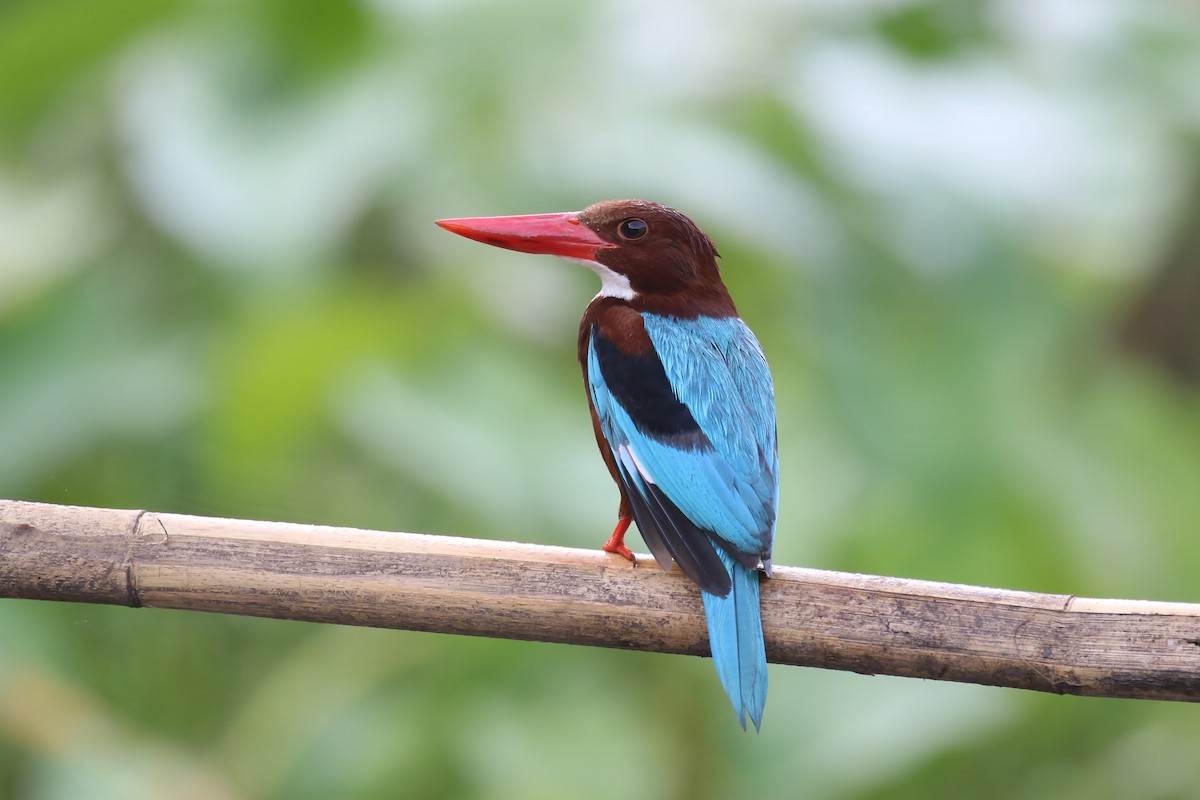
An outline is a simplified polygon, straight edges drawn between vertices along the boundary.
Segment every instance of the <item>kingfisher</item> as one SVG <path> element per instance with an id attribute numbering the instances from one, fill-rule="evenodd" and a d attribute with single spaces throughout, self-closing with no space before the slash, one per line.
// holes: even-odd
<path id="1" fill-rule="evenodd" d="M 601 288 L 581 318 L 578 349 L 596 442 L 620 494 L 617 525 L 602 549 L 635 561 L 623 538 L 632 521 L 663 571 L 675 563 L 701 590 L 714 665 L 744 730 L 747 715 L 759 731 L 767 690 L 767 668 L 760 612 L 759 572 L 769 577 L 778 499 L 778 459 L 773 381 L 762 348 L 737 311 L 718 269 L 716 245 L 687 216 L 665 205 L 639 200 L 614 200 L 594 204 L 576 212 L 437 220 L 437 226 L 475 241 L 524 253 L 556 255 L 584 265 L 600 276 Z"/>

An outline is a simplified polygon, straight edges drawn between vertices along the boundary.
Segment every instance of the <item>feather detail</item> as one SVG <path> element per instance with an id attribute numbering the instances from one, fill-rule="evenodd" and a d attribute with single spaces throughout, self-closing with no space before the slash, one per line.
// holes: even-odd
<path id="1" fill-rule="evenodd" d="M 627 493 L 639 531 L 661 569 L 669 571 L 673 561 L 679 565 L 681 570 L 704 590 L 722 597 L 728 595 L 731 587 L 728 571 L 705 531 L 698 528 L 655 484 L 638 464 L 636 456 L 627 443 L 617 447 L 617 460 L 623 484 L 631 488 Z"/>
<path id="2" fill-rule="evenodd" d="M 767 667 L 761 622 L 759 580 L 757 571 L 747 568 L 722 551 L 720 556 L 730 570 L 731 592 L 724 598 L 706 592 L 702 594 L 713 660 L 723 687 L 732 702 L 740 723 L 745 730 L 748 715 L 756 730 L 760 730 L 767 689 Z"/>

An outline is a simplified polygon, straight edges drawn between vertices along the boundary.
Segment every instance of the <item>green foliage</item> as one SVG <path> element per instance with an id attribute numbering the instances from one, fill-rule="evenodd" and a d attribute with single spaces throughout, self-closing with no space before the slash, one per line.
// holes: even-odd
<path id="1" fill-rule="evenodd" d="M 102 75 L 108 62 L 124 47 L 130 46 L 145 30 L 178 12 L 183 3 L 166 0 L 115 0 L 106 3 L 103 13 L 86 0 L 66 0 L 57 3 L 16 2 L 0 10 L 0 106 L 0 143 L 29 130 L 59 101 L 87 102 L 87 96 L 103 89 Z"/>
<path id="2" fill-rule="evenodd" d="M 436 230 L 435 217 L 574 209 L 606 197 L 638 195 L 681 206 L 718 241 L 729 286 L 768 352 L 777 380 L 783 490 L 776 562 L 1084 595 L 1199 601 L 1200 409 L 1195 393 L 1115 345 L 1121 318 L 1171 240 L 1198 154 L 1190 148 L 1200 21 L 1187 7 L 975 3 L 662 5 L 522 3 L 23 1 L 0 9 L 0 497 L 598 546 L 614 521 L 616 493 L 595 450 L 574 355 L 575 321 L 595 289 L 593 276 L 569 264 L 475 247 Z M 873 797 L 1197 797 L 1195 710 L 1187 706 L 1037 696 L 984 688 L 775 668 L 762 735 L 742 735 L 706 660 L 215 616 L 9 601 L 0 604 L 0 798 Z"/>
<path id="3" fill-rule="evenodd" d="M 883 39 L 905 54 L 918 59 L 937 59 L 964 54 L 988 41 L 990 30 L 987 4 L 978 2 L 956 2 L 952 0 L 938 0 L 934 2 L 922 2 L 900 5 L 896 9 L 880 14 L 876 22 L 876 28 Z"/>

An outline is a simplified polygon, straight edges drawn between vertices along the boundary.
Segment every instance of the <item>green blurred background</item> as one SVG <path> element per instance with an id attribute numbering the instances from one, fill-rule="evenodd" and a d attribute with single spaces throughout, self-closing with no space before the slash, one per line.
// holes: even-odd
<path id="1" fill-rule="evenodd" d="M 594 447 L 574 351 L 577 318 L 596 289 L 595 276 L 566 262 L 490 250 L 436 230 L 435 217 L 573 210 L 606 197 L 640 196 L 681 207 L 719 243 L 727 282 L 772 362 L 777 382 L 782 480 L 776 563 L 1087 595 L 1200 602 L 1200 10 L 1185 1 L 789 2 L 383 0 L 379 1 L 6 0 L 0 7 L 0 497 L 598 547 L 610 530 L 618 498 Z M 931 798 L 1179 798 L 1200 796 L 1200 712 L 1188 705 L 1045 696 L 1007 690 L 774 667 L 762 735 L 742 734 L 707 659 L 179 613 L 12 601 L 0 602 L 0 798 Z"/>

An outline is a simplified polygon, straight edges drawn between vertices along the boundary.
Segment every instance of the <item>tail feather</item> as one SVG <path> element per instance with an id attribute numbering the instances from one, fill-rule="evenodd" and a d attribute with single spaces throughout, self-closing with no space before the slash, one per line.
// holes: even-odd
<path id="1" fill-rule="evenodd" d="M 766 658 L 762 632 L 758 572 L 740 564 L 722 550 L 717 551 L 731 573 L 732 591 L 724 598 L 706 592 L 702 594 L 709 632 L 711 651 L 719 677 L 744 730 L 747 714 L 757 730 L 760 729 L 767 688 Z"/>

